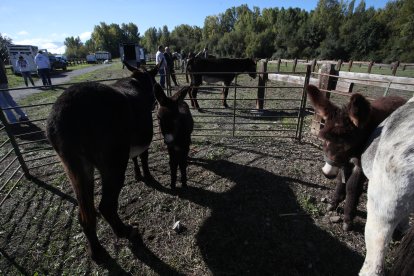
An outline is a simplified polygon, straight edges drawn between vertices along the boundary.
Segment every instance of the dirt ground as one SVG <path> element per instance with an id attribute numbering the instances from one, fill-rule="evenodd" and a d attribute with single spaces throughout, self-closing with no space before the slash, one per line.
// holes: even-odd
<path id="1" fill-rule="evenodd" d="M 325 212 L 327 199 L 334 189 L 333 181 L 325 179 L 321 173 L 323 159 L 321 150 L 310 142 L 315 140 L 307 131 L 302 142 L 289 138 L 248 138 L 193 137 L 188 172 L 188 188 L 172 192 L 169 186 L 170 178 L 167 149 L 159 141 L 152 144 L 150 154 L 150 169 L 156 181 L 152 183 L 135 182 L 131 164 L 128 169 L 125 184 L 119 199 L 119 213 L 122 220 L 138 229 L 141 237 L 133 242 L 116 238 L 109 226 L 101 217 L 98 221 L 98 237 L 113 259 L 110 263 L 100 267 L 91 261 L 86 251 L 86 240 L 77 220 L 77 204 L 71 188 L 59 163 L 33 170 L 34 180 L 21 182 L 0 209 L 0 275 L 348 275 L 357 275 L 363 263 L 365 248 L 363 236 L 366 214 L 366 193 L 362 195 L 353 232 L 342 231 L 342 204 L 334 213 Z M 99 204 L 100 193 L 99 176 L 96 177 L 95 206 Z M 182 231 L 176 232 L 172 228 L 176 221 L 180 221 Z"/>
<path id="2" fill-rule="evenodd" d="M 105 221 L 99 219 L 98 234 L 101 242 L 114 259 L 107 267 L 100 267 L 91 262 L 86 251 L 86 240 L 78 224 L 76 201 L 63 173 L 45 169 L 38 180 L 20 186 L 2 208 L 0 235 L 0 275 L 82 275 L 168 275 L 172 274 L 203 275 L 356 275 L 362 264 L 364 252 L 363 230 L 366 213 L 363 202 L 359 207 L 355 230 L 351 232 L 342 232 L 341 223 L 330 223 L 330 217 L 338 214 L 325 214 L 325 200 L 333 189 L 332 183 L 323 178 L 320 172 L 322 161 L 320 150 L 310 144 L 298 142 L 292 139 L 275 140 L 245 139 L 222 139 L 215 141 L 203 139 L 194 142 L 188 171 L 189 187 L 174 193 L 169 189 L 169 174 L 167 153 L 161 144 L 150 152 L 150 168 L 156 180 L 154 184 L 135 183 L 131 168 L 128 172 L 127 180 L 121 195 L 119 212 L 122 219 L 138 228 L 142 239 L 137 245 L 117 239 Z M 184 230 L 178 234 L 172 228 L 175 221 L 180 221 Z M 98 199 L 100 192 L 98 184 L 96 194 Z"/>

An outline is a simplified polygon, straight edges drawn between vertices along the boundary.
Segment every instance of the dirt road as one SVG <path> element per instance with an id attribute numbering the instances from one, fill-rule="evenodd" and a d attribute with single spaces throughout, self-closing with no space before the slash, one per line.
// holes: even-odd
<path id="1" fill-rule="evenodd" d="M 51 80 L 53 85 L 57 85 L 70 82 L 71 78 L 80 75 L 93 71 L 97 70 L 109 65 L 111 64 L 100 64 L 81 69 L 70 71 L 66 71 L 51 75 Z M 32 94 L 37 93 L 43 91 L 42 89 L 38 88 L 25 88 L 24 85 L 17 88 L 11 89 L 10 88 L 10 92 L 14 99 L 20 99 Z M 36 87 L 42 85 L 41 78 L 35 82 Z"/>

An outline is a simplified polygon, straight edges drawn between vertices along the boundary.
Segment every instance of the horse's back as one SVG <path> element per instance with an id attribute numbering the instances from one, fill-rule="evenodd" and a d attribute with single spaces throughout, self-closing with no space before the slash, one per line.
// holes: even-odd
<path id="1" fill-rule="evenodd" d="M 246 58 L 239 58 L 241 59 L 233 58 L 214 58 L 210 59 L 200 58 L 193 58 L 188 61 L 188 70 L 191 72 L 240 72 L 245 70 L 246 66 L 250 65 L 254 62 L 250 59 Z"/>

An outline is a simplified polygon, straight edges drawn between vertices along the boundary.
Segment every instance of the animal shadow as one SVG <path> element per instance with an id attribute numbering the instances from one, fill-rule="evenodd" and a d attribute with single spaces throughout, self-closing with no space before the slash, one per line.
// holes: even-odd
<path id="1" fill-rule="evenodd" d="M 35 124 L 29 121 L 25 122 L 23 122 L 16 124 L 14 124 L 10 126 L 11 132 L 15 137 L 22 140 L 31 141 L 38 141 L 43 143 L 47 143 L 46 138 L 46 136 L 44 130 L 40 128 Z"/>
<path id="2" fill-rule="evenodd" d="M 232 188 L 222 194 L 190 186 L 180 191 L 179 196 L 211 209 L 211 216 L 205 220 L 196 236 L 197 243 L 204 260 L 214 275 L 344 275 L 356 275 L 362 265 L 362 257 L 345 246 L 325 231 L 316 226 L 313 221 L 302 209 L 290 187 L 291 184 L 312 185 L 300 180 L 276 175 L 260 168 L 243 165 L 224 160 L 214 160 L 190 159 L 190 166 L 196 166 L 203 170 L 208 170 L 234 184 Z"/>

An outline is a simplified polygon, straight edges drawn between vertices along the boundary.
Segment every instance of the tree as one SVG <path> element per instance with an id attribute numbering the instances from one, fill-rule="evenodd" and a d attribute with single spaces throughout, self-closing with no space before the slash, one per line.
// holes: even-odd
<path id="1" fill-rule="evenodd" d="M 1 33 L 0 32 L 0 58 L 5 64 L 9 59 L 9 57 L 7 47 L 12 44 L 12 39 L 9 38 L 5 36 L 3 37 Z"/>

